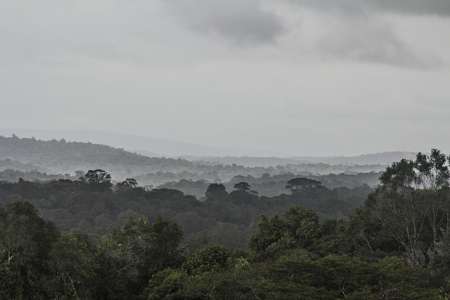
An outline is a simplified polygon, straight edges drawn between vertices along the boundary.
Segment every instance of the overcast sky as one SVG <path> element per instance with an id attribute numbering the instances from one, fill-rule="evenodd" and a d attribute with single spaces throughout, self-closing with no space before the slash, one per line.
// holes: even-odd
<path id="1" fill-rule="evenodd" d="M 16 128 L 111 131 L 230 148 L 249 149 L 247 154 L 276 153 L 288 155 L 336 155 L 398 150 L 425 150 L 434 146 L 450 152 L 450 0 L 193 0 L 15 0 L 0 2 L 0 128 Z"/>

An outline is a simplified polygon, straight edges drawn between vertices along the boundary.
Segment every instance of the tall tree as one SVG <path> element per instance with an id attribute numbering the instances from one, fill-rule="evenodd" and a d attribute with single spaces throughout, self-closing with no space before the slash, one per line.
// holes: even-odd
<path id="1" fill-rule="evenodd" d="M 289 189 L 293 194 L 301 191 L 319 188 L 320 187 L 322 186 L 321 182 L 314 180 L 306 178 L 295 178 L 290 180 L 289 180 L 286 185 L 286 189 Z"/>
<path id="2" fill-rule="evenodd" d="M 414 161 L 404 159 L 387 168 L 380 178 L 382 185 L 370 197 L 367 204 L 370 213 L 382 226 L 385 232 L 402 245 L 411 264 L 416 265 L 429 265 L 439 254 L 442 243 L 450 234 L 450 211 L 448 186 L 450 177 L 447 157 L 438 150 L 433 149 L 430 155 L 419 153 Z"/>
<path id="3" fill-rule="evenodd" d="M 206 198 L 209 200 L 224 200 L 228 195 L 228 194 L 224 185 L 222 184 L 216 183 L 214 183 L 209 185 L 205 194 Z"/>

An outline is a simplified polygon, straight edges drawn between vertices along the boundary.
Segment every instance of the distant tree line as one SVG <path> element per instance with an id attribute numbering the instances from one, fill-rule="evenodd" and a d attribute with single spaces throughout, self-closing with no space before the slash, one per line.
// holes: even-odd
<path id="1" fill-rule="evenodd" d="M 315 180 L 321 182 L 326 188 L 331 189 L 347 188 L 352 189 L 360 188 L 367 185 L 371 188 L 375 188 L 378 186 L 381 173 L 369 172 L 371 173 L 343 174 L 333 174 L 321 175 L 303 174 L 285 173 L 277 175 L 271 175 L 266 173 L 259 177 L 254 177 L 250 175 L 246 176 L 235 176 L 230 181 L 222 182 L 227 190 L 232 190 L 237 183 L 244 182 L 250 185 L 252 190 L 257 191 L 260 196 L 274 197 L 287 192 L 286 185 L 288 181 L 297 178 L 305 178 Z M 200 199 L 203 198 L 210 182 L 206 180 L 196 178 L 191 181 L 189 175 L 183 179 L 170 180 L 169 176 L 162 180 L 167 180 L 167 182 L 158 186 L 160 188 L 174 189 L 179 190 L 186 194 L 195 196 Z M 160 180 L 156 178 L 155 181 Z"/>
<path id="2" fill-rule="evenodd" d="M 0 204 L 18 201 L 28 201 L 36 207 L 44 218 L 53 222 L 61 229 L 97 235 L 110 231 L 117 224 L 122 224 L 129 216 L 135 216 L 155 218 L 161 216 L 177 222 L 182 227 L 185 234 L 185 243 L 191 245 L 202 244 L 206 241 L 225 245 L 232 248 L 246 248 L 251 232 L 256 225 L 258 217 L 263 214 L 269 216 L 279 213 L 297 205 L 316 210 L 323 218 L 337 218 L 348 214 L 363 203 L 372 189 L 366 186 L 353 189 L 343 188 L 329 190 L 321 185 L 297 185 L 294 180 L 303 180 L 308 183 L 309 179 L 295 178 L 287 183 L 286 193 L 273 197 L 260 196 L 248 182 L 237 182 L 230 193 L 221 183 L 209 184 L 202 201 L 176 190 L 168 189 L 155 189 L 139 186 L 135 179 L 130 178 L 114 183 L 109 173 L 101 169 L 95 169 L 83 174 L 79 173 L 80 178 L 60 179 L 47 182 L 33 182 L 21 179 L 17 182 L 0 182 Z M 229 239 L 232 235 L 236 238 Z"/>

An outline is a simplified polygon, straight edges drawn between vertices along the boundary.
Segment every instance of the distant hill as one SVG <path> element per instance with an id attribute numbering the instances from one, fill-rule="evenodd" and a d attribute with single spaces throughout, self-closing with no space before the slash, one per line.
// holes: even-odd
<path id="1" fill-rule="evenodd" d="M 246 151 L 232 148 L 216 147 L 174 140 L 121 133 L 99 131 L 93 130 L 87 131 L 49 130 L 17 129 L 4 129 L 0 128 L 0 135 L 7 136 L 14 134 L 23 137 L 34 137 L 41 140 L 64 139 L 73 141 L 88 142 L 107 145 L 118 148 L 122 148 L 128 151 L 136 152 L 143 155 L 153 157 L 173 157 L 177 158 L 186 155 L 200 156 L 217 155 L 225 155 L 228 153 L 245 153 L 249 151 L 252 153 L 258 151 L 251 149 Z"/>
<path id="2" fill-rule="evenodd" d="M 371 165 L 352 165 L 350 160 L 335 165 L 319 162 L 308 162 L 298 159 L 270 158 L 216 158 L 194 161 L 183 159 L 156 157 L 151 157 L 109 146 L 87 142 L 72 142 L 64 140 L 41 140 L 33 138 L 5 137 L 0 136 L 0 170 L 12 169 L 24 172 L 37 171 L 49 174 L 74 174 L 77 170 L 84 171 L 98 168 L 103 169 L 111 173 L 114 179 L 120 180 L 129 177 L 134 177 L 143 185 L 160 185 L 166 183 L 185 179 L 194 181 L 205 180 L 212 182 L 224 182 L 229 181 L 236 176 L 247 176 L 260 177 L 265 174 L 274 175 L 290 174 L 303 175 L 350 174 L 377 172 L 384 170 L 385 166 L 377 164 Z M 354 161 L 362 162 L 371 160 L 367 158 Z M 386 162 L 381 159 L 371 159 L 377 162 Z M 36 178 L 37 174 L 31 174 L 32 178 Z M 389 159 L 396 159 L 394 155 Z"/>
<path id="3" fill-rule="evenodd" d="M 177 172 L 193 168 L 193 163 L 183 159 L 153 158 L 104 145 L 81 142 L 68 142 L 64 140 L 51 140 L 47 141 L 34 139 L 35 138 L 4 137 L 0 136 L 0 160 L 4 160 L 8 159 L 21 162 L 23 164 L 31 164 L 54 173 L 64 173 L 69 171 L 82 170 L 86 170 L 92 168 L 102 168 L 108 170 L 117 176 L 137 175 L 156 170 L 163 171 Z"/>

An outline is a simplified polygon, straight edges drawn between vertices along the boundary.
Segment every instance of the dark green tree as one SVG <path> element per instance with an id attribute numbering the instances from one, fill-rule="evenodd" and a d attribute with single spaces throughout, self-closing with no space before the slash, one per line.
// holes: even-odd
<path id="1" fill-rule="evenodd" d="M 188 257 L 183 265 L 183 269 L 189 274 L 194 274 L 192 275 L 208 272 L 220 271 L 226 269 L 230 262 L 231 256 L 230 252 L 226 249 L 222 247 L 218 246 L 212 246 L 207 248 L 199 250 Z"/>
<path id="2" fill-rule="evenodd" d="M 138 182 L 133 178 L 128 178 L 123 181 L 116 184 L 116 187 L 118 191 L 128 191 L 133 189 L 137 187 L 138 186 Z"/>
<path id="3" fill-rule="evenodd" d="M 450 176 L 446 156 L 434 148 L 429 156 L 419 153 L 415 161 L 403 160 L 387 168 L 380 178 L 382 185 L 369 198 L 366 206 L 371 218 L 377 222 L 382 229 L 380 233 L 387 235 L 401 245 L 410 264 L 425 266 L 431 264 L 441 253 L 442 242 L 450 235 L 450 211 L 448 182 Z"/>
<path id="4" fill-rule="evenodd" d="M 318 188 L 322 186 L 321 182 L 312 179 L 304 178 L 295 178 L 290 180 L 289 180 L 286 185 L 286 189 L 289 189 L 293 194 L 301 191 L 314 189 Z"/>
<path id="5" fill-rule="evenodd" d="M 89 170 L 82 179 L 84 183 L 85 182 L 91 186 L 92 188 L 102 190 L 106 189 L 110 189 L 112 185 L 111 180 L 112 179 L 110 174 L 104 170 L 100 169 L 95 169 L 97 170 Z"/>
<path id="6" fill-rule="evenodd" d="M 138 295 L 143 291 L 152 275 L 166 268 L 173 267 L 179 265 L 181 261 L 180 243 L 182 238 L 182 232 L 178 225 L 158 218 L 154 223 L 150 223 L 147 219 L 141 218 L 132 218 L 124 226 L 114 231 L 110 237 L 104 241 L 105 247 L 109 249 L 111 255 L 117 259 L 122 265 L 119 276 L 122 276 L 123 280 L 121 280 L 125 290 L 130 294 Z"/>
<path id="7" fill-rule="evenodd" d="M 236 184 L 235 183 L 234 187 L 237 191 L 242 192 L 249 192 L 251 189 L 251 187 L 249 183 L 245 182 L 240 182 Z"/>
<path id="8" fill-rule="evenodd" d="M 53 278 L 52 283 L 52 293 L 56 299 L 92 299 L 96 298 L 96 290 L 97 286 L 95 284 L 98 280 L 98 266 L 96 254 L 97 251 L 95 247 L 89 240 L 87 236 L 76 234 L 65 234 L 60 237 L 58 241 L 54 244 L 53 248 L 50 254 L 50 264 Z"/>
<path id="9" fill-rule="evenodd" d="M 320 234 L 320 226 L 318 216 L 312 211 L 299 207 L 291 209 L 281 217 L 277 216 L 272 218 L 262 217 L 259 224 L 256 232 L 252 237 L 250 243 L 250 249 L 253 250 L 257 257 L 262 258 L 271 257 L 279 254 L 288 249 L 297 248 L 309 248 L 316 242 Z"/>
<path id="10" fill-rule="evenodd" d="M 35 208 L 30 204 L 26 202 L 16 202 L 8 205 L 0 210 L 0 298 L 5 299 L 40 299 L 49 298 L 51 294 L 49 283 L 51 276 L 49 264 L 49 259 L 51 250 L 58 237 L 58 232 L 54 226 L 40 218 Z"/>
<path id="11" fill-rule="evenodd" d="M 206 198 L 209 200 L 224 200 L 228 195 L 228 194 L 224 185 L 222 184 L 216 183 L 214 183 L 209 185 L 205 194 Z"/>

